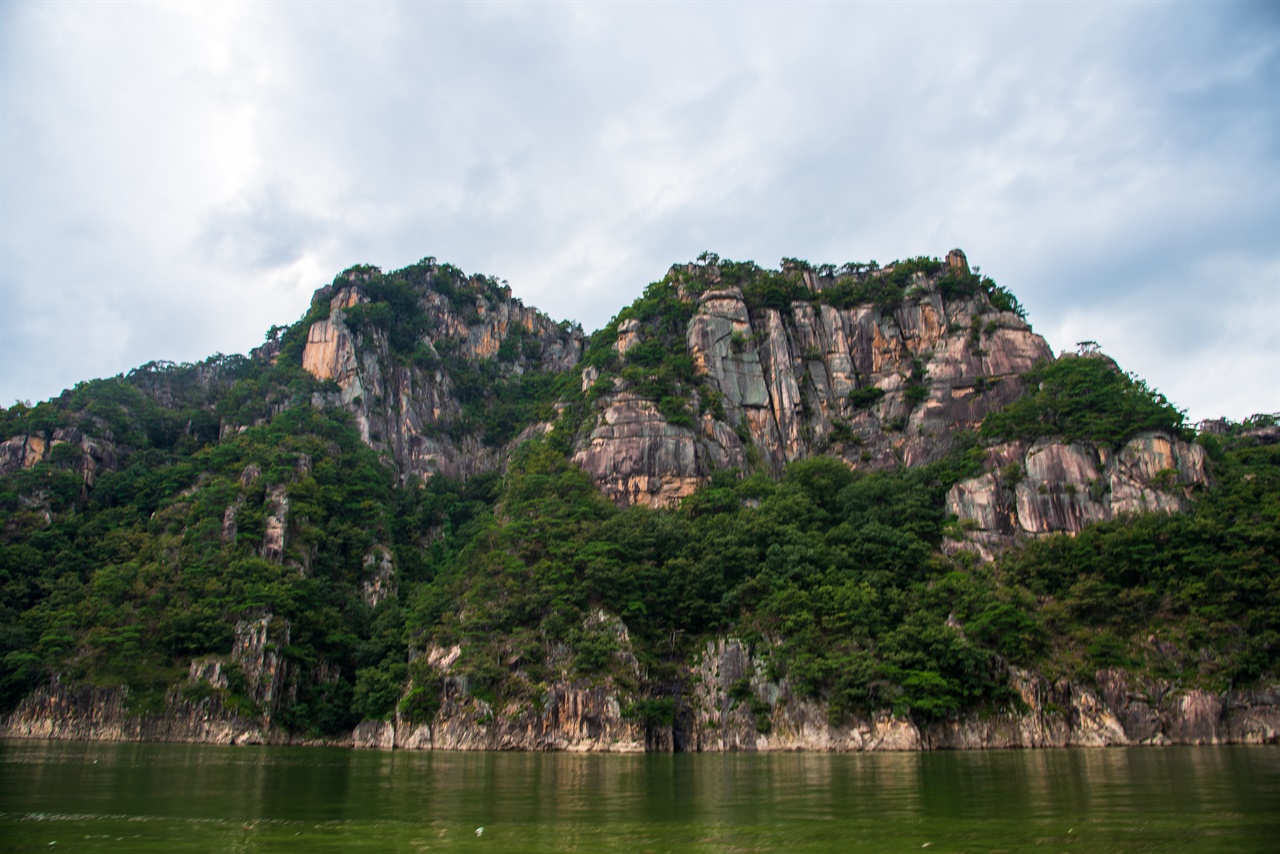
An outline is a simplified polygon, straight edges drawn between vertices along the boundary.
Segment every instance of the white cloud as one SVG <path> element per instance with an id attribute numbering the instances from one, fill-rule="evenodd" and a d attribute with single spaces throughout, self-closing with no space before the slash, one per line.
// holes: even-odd
<path id="1" fill-rule="evenodd" d="M 943 253 L 956 244 L 1021 297 L 1055 347 L 1094 337 L 1196 417 L 1280 408 L 1280 21 L 1262 4 L 747 5 L 639 4 L 9 4 L 0 15 L 0 290 L 0 399 L 47 397 L 79 379 L 121 371 L 154 358 L 191 359 L 253 347 L 268 326 L 298 317 L 313 289 L 353 262 L 398 267 L 428 255 L 508 279 L 520 298 L 595 329 L 668 267 L 705 249 L 773 265 L 782 254 L 836 262 Z"/>

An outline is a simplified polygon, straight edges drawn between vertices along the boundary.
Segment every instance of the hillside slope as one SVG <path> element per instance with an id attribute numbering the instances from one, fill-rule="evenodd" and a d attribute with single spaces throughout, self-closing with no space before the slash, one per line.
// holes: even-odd
<path id="1" fill-rule="evenodd" d="M 958 249 L 945 259 L 821 268 L 788 259 L 779 271 L 708 257 L 674 268 L 594 336 L 522 306 L 502 283 L 428 260 L 396 272 L 354 267 L 317 292 L 306 316 L 247 357 L 215 357 L 197 365 L 150 364 L 123 377 L 83 383 L 50 402 L 8 409 L 0 423 L 0 690 L 9 734 L 67 737 L 282 741 L 324 739 L 384 746 L 547 749 L 852 749 L 1276 739 L 1280 482 L 1274 418 L 1193 435 L 1174 406 L 1096 352 L 1055 360 L 1008 292 L 971 270 Z"/>

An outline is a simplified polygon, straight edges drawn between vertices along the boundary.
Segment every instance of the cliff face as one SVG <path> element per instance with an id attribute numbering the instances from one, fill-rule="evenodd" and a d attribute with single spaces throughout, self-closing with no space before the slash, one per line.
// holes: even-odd
<path id="1" fill-rule="evenodd" d="M 1051 681 L 1031 671 L 1011 670 L 1011 682 L 1026 709 L 927 723 L 893 717 L 886 712 L 864 719 L 830 722 L 821 704 L 798 697 L 788 683 L 768 680 L 763 662 L 749 655 L 742 643 L 723 639 L 709 644 L 695 666 L 688 727 L 692 749 L 706 751 L 757 751 L 808 750 L 831 751 L 1090 747 L 1156 744 L 1276 743 L 1280 738 L 1280 688 L 1213 694 L 1202 690 L 1178 691 L 1167 683 L 1135 684 L 1123 670 L 1099 670 L 1092 686 L 1066 680 Z"/>
<path id="2" fill-rule="evenodd" d="M 779 475 L 788 462 L 826 453 L 854 469 L 879 470 L 930 463 L 956 448 L 956 436 L 1024 394 L 1024 372 L 1052 354 L 998 290 L 955 286 L 968 263 L 955 251 L 945 267 L 925 264 L 888 298 L 862 298 L 894 271 L 829 275 L 765 272 L 788 287 L 785 301 L 710 264 L 674 268 L 658 314 L 669 327 L 630 315 L 610 328 L 604 361 L 595 338 L 585 370 L 582 333 L 521 305 L 490 280 L 434 279 L 435 265 L 421 265 L 406 304 L 404 280 L 353 271 L 319 292 L 307 321 L 255 353 L 251 405 L 223 406 L 215 387 L 238 368 L 228 360 L 188 378 L 207 393 L 187 397 L 181 416 L 149 419 L 182 454 L 235 437 L 291 407 L 341 408 L 352 414 L 361 439 L 409 484 L 440 474 L 460 479 L 505 467 L 520 438 L 550 430 L 549 411 L 569 411 L 573 460 L 619 505 L 673 506 L 723 469 Z M 1012 671 L 1021 705 L 984 716 L 931 722 L 881 712 L 862 719 L 829 720 L 825 705 L 776 680 L 738 641 L 720 637 L 652 685 L 632 652 L 624 623 L 591 604 L 590 619 L 573 629 L 613 634 L 618 652 L 607 668 L 575 664 L 574 640 L 529 641 L 542 627 L 503 614 L 487 664 L 506 668 L 501 690 L 472 685 L 478 633 L 454 647 L 429 625 L 416 627 L 415 643 L 439 643 L 422 652 L 440 700 L 430 719 L 368 720 L 334 743 L 415 749 L 646 750 L 852 750 L 1277 741 L 1279 694 L 1272 689 L 1216 695 L 1100 670 L 1089 684 Z M 426 571 L 398 573 L 395 556 L 433 541 L 445 523 L 422 521 L 407 536 L 366 523 L 337 566 L 308 527 L 324 509 L 313 500 L 312 458 L 339 457 L 328 437 L 300 452 L 277 436 L 262 442 L 252 432 L 242 440 L 257 455 L 182 474 L 154 506 L 137 511 L 136 531 L 166 538 L 153 552 L 176 589 L 203 552 L 266 563 L 287 581 L 340 575 L 353 632 L 368 630 L 361 606 L 414 602 Z M 284 730 L 313 726 L 291 715 L 331 687 L 353 689 L 365 662 L 354 651 L 301 654 L 290 648 L 305 631 L 306 610 L 293 602 L 251 612 L 228 608 L 218 643 L 164 650 L 166 667 L 200 650 L 232 650 L 191 660 L 186 683 L 169 691 L 162 712 L 135 714 L 125 690 L 48 684 L 26 698 L 0 733 L 32 737 L 206 741 L 301 741 Z M 1024 538 L 1067 531 L 1128 513 L 1181 511 L 1207 482 L 1205 450 L 1172 434 L 1145 432 L 1116 446 L 1046 439 L 989 445 L 982 475 L 956 484 L 945 499 L 956 524 L 937 522 L 928 550 L 950 529 L 945 551 L 971 550 L 986 558 Z M 0 475 L 47 464 L 63 482 L 64 509 L 82 510 L 98 475 L 145 446 L 136 427 L 110 434 L 107 421 L 80 403 L 65 427 L 40 431 L 36 417 L 0 446 Z M 58 510 L 39 485 L 13 501 L 4 528 L 37 530 L 54 524 Z M 518 403 L 531 387 L 542 397 L 491 432 L 485 408 L 498 387 Z M 162 409 L 175 400 L 174 375 L 161 367 L 129 381 Z M 346 456 L 362 459 L 331 485 L 379 465 L 341 418 Z M 406 692 L 418 684 L 414 652 L 401 642 L 388 659 Z M 502 498 L 488 498 L 497 528 L 518 522 Z M 566 373 L 580 371 L 583 395 L 561 397 Z M 604 555 L 624 575 L 637 567 L 621 549 Z M 133 586 L 141 615 L 162 593 Z M 541 643 L 547 659 L 525 672 L 522 663 Z M 508 589 L 541 582 L 536 572 L 511 578 Z M 330 521 L 346 515 L 357 502 L 336 500 Z M 349 704 L 339 721 L 375 711 Z M 292 361 L 277 372 L 268 362 L 286 351 Z M 733 506 L 754 511 L 761 501 L 744 498 Z M 298 361 L 320 386 L 297 376 Z M 469 606 L 452 603 L 460 625 Z"/>
<path id="3" fill-rule="evenodd" d="M 228 711 L 217 702 L 209 700 L 187 701 L 177 692 L 170 692 L 163 712 L 156 714 L 135 714 L 128 709 L 128 693 L 122 689 L 97 689 L 85 686 L 68 686 L 57 681 L 28 695 L 0 727 L 0 737 L 104 741 L 143 741 L 230 744 L 267 742 L 268 736 L 257 722 Z"/>
<path id="4" fill-rule="evenodd" d="M 722 406 L 723 416 L 705 411 L 692 427 L 673 425 L 623 384 L 600 397 L 594 425 L 580 444 L 575 458 L 604 492 L 621 504 L 670 505 L 697 489 L 715 468 L 757 465 L 775 474 L 788 462 L 819 453 L 835 454 L 855 468 L 879 469 L 926 463 L 946 454 L 955 431 L 977 425 L 987 413 L 1015 399 L 1024 391 L 1019 376 L 1041 359 L 1053 358 L 1049 347 L 1015 312 L 997 310 L 984 293 L 946 300 L 939 285 L 944 274 L 917 274 L 910 296 L 890 311 L 868 303 L 841 310 L 820 301 L 793 300 L 787 309 L 763 308 L 751 311 L 740 287 L 720 287 L 716 269 L 688 268 L 711 283 L 696 299 L 696 310 L 686 329 L 686 347 L 696 370 Z M 616 350 L 623 356 L 639 341 L 638 326 L 631 320 L 619 326 Z M 804 274 L 805 288 L 817 295 L 837 282 Z M 953 252 L 951 263 L 968 268 L 961 252 Z M 583 383 L 596 382 L 590 368 Z"/>
<path id="5" fill-rule="evenodd" d="M 0 737 L 122 741 L 167 741 L 227 744 L 260 743 L 330 744 L 382 749 L 455 750 L 551 750 L 613 752 L 672 751 L 714 752 L 811 750 L 839 752 L 1167 745 L 1270 744 L 1280 743 L 1280 687 L 1216 694 L 1201 690 L 1181 691 L 1162 681 L 1141 683 L 1121 670 L 1099 670 L 1091 685 L 1065 680 L 1051 681 L 1034 672 L 1013 669 L 1010 678 L 1023 707 L 951 720 L 923 722 L 887 713 L 832 722 L 819 702 L 798 696 L 787 682 L 769 680 L 764 664 L 735 639 L 711 641 L 689 671 L 689 692 L 676 708 L 674 723 L 645 723 L 624 716 L 625 691 L 612 684 L 558 681 L 548 686 L 538 707 L 494 709 L 448 678 L 440 711 L 429 723 L 411 724 L 401 719 L 363 722 L 348 735 L 321 741 L 292 737 L 227 709 L 217 696 L 193 700 L 171 691 L 163 714 L 130 714 L 123 689 L 69 688 L 56 682 L 30 695 L 0 726 Z M 447 672 L 459 651 L 434 650 L 443 672 Z"/>
<path id="6" fill-rule="evenodd" d="M 948 549 L 970 548 L 989 560 L 994 549 L 1009 545 L 1020 536 L 1079 531 L 1086 524 L 1109 520 L 1119 515 L 1147 512 L 1178 512 L 1185 509 L 1194 489 L 1208 486 L 1203 447 L 1155 431 L 1133 438 L 1117 452 L 1089 443 L 1066 444 L 1050 441 L 1005 443 L 988 449 L 988 473 L 955 485 L 947 495 L 948 512 L 957 516 L 966 535 L 962 544 L 950 543 Z"/>
<path id="7" fill-rule="evenodd" d="M 371 302 L 355 275 L 345 285 L 317 293 L 317 299 L 329 299 L 329 315 L 311 324 L 303 357 L 303 368 L 318 379 L 334 381 L 338 390 L 317 396 L 314 404 L 346 407 L 354 417 L 365 442 L 378 451 L 388 451 L 406 482 L 439 473 L 459 479 L 500 467 L 505 457 L 501 448 L 485 444 L 474 430 L 449 430 L 459 424 L 463 411 L 458 385 L 448 366 L 451 362 L 500 362 L 499 375 L 511 378 L 529 371 L 559 372 L 575 366 L 581 356 L 582 331 L 553 323 L 548 317 L 509 298 L 509 291 L 497 295 L 480 292 L 456 300 L 424 287 L 417 296 L 427 329 L 412 360 L 394 354 L 386 333 L 373 325 L 354 329 L 348 322 L 353 309 Z M 501 352 L 504 343 L 515 334 L 521 343 L 508 355 Z"/>
<path id="8" fill-rule="evenodd" d="M 152 741 L 227 744 L 312 743 L 291 735 L 272 723 L 281 709 L 296 700 L 300 676 L 315 681 L 333 681 L 339 676 L 337 669 L 322 660 L 305 675 L 294 672 L 281 650 L 290 643 L 291 623 L 265 610 L 259 610 L 237 621 L 231 654 L 206 656 L 190 661 L 186 683 L 170 689 L 164 697 L 162 710 L 137 712 L 131 709 L 128 689 L 65 684 L 58 678 L 30 694 L 0 725 L 0 737 L 37 738 L 104 741 Z M 336 743 L 350 743 L 349 737 Z"/>
<path id="9" fill-rule="evenodd" d="M 23 469 L 30 469 L 40 463 L 49 461 L 57 455 L 63 463 L 82 475 L 86 490 L 92 487 L 99 472 L 116 468 L 116 449 L 111 441 L 89 437 L 76 427 L 56 428 L 49 437 L 35 433 L 16 436 L 0 443 L 0 475 L 10 474 Z"/>

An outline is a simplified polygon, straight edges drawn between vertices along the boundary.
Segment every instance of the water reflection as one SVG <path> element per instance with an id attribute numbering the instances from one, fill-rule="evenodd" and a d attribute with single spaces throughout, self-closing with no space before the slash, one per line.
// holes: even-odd
<path id="1" fill-rule="evenodd" d="M 321 749 L 36 742 L 0 742 L 0 838 L 38 842 L 55 830 L 92 848 L 96 839 L 133 833 L 133 850 L 327 848 L 372 847 L 435 850 L 482 843 L 501 851 L 790 850 L 804 851 L 887 850 L 932 843 L 938 850 L 1071 844 L 1074 850 L 1177 850 L 1191 843 L 1202 850 L 1264 850 L 1280 829 L 1280 748 L 1182 748 L 904 754 L 656 755 L 490 754 L 351 751 Z"/>

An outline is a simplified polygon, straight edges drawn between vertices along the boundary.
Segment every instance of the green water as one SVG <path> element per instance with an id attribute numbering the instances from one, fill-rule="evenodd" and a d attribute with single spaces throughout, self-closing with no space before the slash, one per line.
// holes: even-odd
<path id="1" fill-rule="evenodd" d="M 251 851 L 368 849 L 382 851 L 870 852 L 875 851 L 1280 851 L 1280 747 L 1160 748 L 907 754 L 653 755 L 478 754 L 352 751 L 332 749 L 69 743 L 0 741 L 0 851 Z"/>

